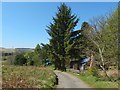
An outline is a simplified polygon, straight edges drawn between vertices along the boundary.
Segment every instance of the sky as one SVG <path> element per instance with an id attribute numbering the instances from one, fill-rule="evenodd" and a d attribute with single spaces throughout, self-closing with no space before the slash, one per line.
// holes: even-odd
<path id="1" fill-rule="evenodd" d="M 57 12 L 57 7 L 60 6 L 60 2 L 6 2 L 2 3 L 2 45 L 0 47 L 11 48 L 33 48 L 39 43 L 45 43 L 43 44 L 49 43 L 49 38 L 50 38 L 46 31 L 47 27 L 45 26 L 48 26 L 51 21 L 52 23 L 52 17 L 54 17 Z M 75 30 L 79 29 L 81 28 L 81 24 L 85 21 L 88 21 L 94 17 L 101 16 L 101 15 L 103 16 L 110 12 L 115 10 L 117 6 L 117 2 L 100 2 L 69 2 L 67 3 L 66 1 L 67 6 L 71 7 L 72 11 L 72 13 L 77 15 L 80 20 L 75 28 Z"/>

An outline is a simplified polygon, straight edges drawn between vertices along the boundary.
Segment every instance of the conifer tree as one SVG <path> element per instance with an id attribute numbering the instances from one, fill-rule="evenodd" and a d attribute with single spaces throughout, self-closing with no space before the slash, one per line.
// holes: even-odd
<path id="1" fill-rule="evenodd" d="M 77 56 L 77 53 L 79 49 L 77 48 L 78 40 L 81 36 L 80 34 L 80 30 L 74 31 L 74 28 L 77 24 L 79 20 L 76 15 L 72 14 L 71 9 L 72 8 L 68 7 L 63 3 L 59 6 L 61 7 L 58 7 L 58 11 L 55 17 L 53 17 L 53 23 L 50 23 L 50 25 L 46 27 L 48 28 L 47 31 L 51 38 L 50 40 L 50 44 L 51 54 L 54 60 L 55 66 L 56 68 L 55 69 L 65 70 L 66 66 L 66 62 L 69 63 L 70 59 L 71 58 L 75 58 L 73 57 Z"/>

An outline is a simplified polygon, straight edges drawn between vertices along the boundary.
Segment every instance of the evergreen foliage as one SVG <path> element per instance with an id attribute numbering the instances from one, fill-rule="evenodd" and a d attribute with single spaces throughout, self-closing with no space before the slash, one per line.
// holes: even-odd
<path id="1" fill-rule="evenodd" d="M 53 23 L 49 23 L 51 24 L 46 28 L 48 28 L 47 31 L 51 38 L 50 41 L 50 46 L 52 57 L 53 60 L 54 58 L 54 61 L 56 69 L 65 70 L 66 66 L 66 62 L 68 64 L 71 58 L 72 59 L 78 57 L 79 51 L 78 46 L 77 48 L 78 43 L 78 39 L 81 37 L 80 32 L 81 32 L 80 30 L 74 31 L 74 28 L 77 24 L 79 20 L 76 15 L 72 14 L 71 9 L 72 8 L 68 7 L 63 3 L 58 8 L 58 14 L 57 12 L 56 17 L 53 17 Z"/>

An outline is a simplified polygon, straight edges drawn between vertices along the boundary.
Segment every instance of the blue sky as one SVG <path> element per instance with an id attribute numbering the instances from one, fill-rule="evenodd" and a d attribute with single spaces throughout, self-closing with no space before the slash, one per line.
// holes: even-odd
<path id="1" fill-rule="evenodd" d="M 33 48 L 39 43 L 49 43 L 49 39 L 47 38 L 50 38 L 45 29 L 46 29 L 46 26 L 49 25 L 50 22 L 52 22 L 52 17 L 56 15 L 55 14 L 57 11 L 57 6 L 61 5 L 60 4 L 59 2 L 53 3 L 55 2 L 48 2 L 50 3 L 44 2 L 46 3 L 42 2 L 17 2 L 19 3 L 11 2 L 5 2 L 7 3 L 2 3 L 2 47 L 11 48 L 24 48 Z M 103 15 L 116 9 L 117 5 L 117 3 L 109 2 L 97 3 L 99 2 L 91 2 L 85 3 L 81 2 L 69 3 L 71 2 L 67 3 L 66 4 L 71 7 L 73 13 L 80 17 L 80 20 L 75 29 L 80 29 L 82 22 L 87 21 L 88 21 L 94 17 Z"/>

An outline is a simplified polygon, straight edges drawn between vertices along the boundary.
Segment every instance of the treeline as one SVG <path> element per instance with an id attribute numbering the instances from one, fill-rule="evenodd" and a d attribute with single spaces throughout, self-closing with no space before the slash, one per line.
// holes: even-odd
<path id="1" fill-rule="evenodd" d="M 97 68 L 98 67 L 102 69 L 106 77 L 107 76 L 109 78 L 106 71 L 110 66 L 114 66 L 115 69 L 119 68 L 118 67 L 118 22 L 119 24 L 118 17 L 118 13 L 119 7 L 114 11 L 113 12 L 108 14 L 108 15 L 103 16 L 95 17 L 88 22 L 83 22 L 81 28 L 78 30 L 73 29 L 77 26 L 77 24 L 79 20 L 75 14 L 72 14 L 71 8 L 67 6 L 63 3 L 58 8 L 58 12 L 57 12 L 55 17 L 53 17 L 53 22 L 48 25 L 47 30 L 47 31 L 51 38 L 50 39 L 49 49 L 50 53 L 49 58 L 50 56 L 52 61 L 53 60 L 55 65 L 55 69 L 61 70 L 64 71 L 67 69 L 65 68 L 69 68 L 70 61 L 78 60 L 82 60 L 85 56 L 89 57 L 94 54 L 93 68 Z"/>
<path id="2" fill-rule="evenodd" d="M 36 66 L 45 66 L 48 61 L 49 63 L 48 58 L 48 46 L 41 43 L 41 45 L 37 44 L 34 50 L 34 51 L 20 52 L 16 52 L 16 55 L 12 64 L 17 65 L 25 65 L 29 66 L 27 65 Z"/>
<path id="3" fill-rule="evenodd" d="M 119 7 L 114 11 L 105 16 L 95 17 L 89 22 L 83 22 L 81 27 L 78 31 L 74 29 L 78 22 L 79 22 L 79 18 L 74 14 L 72 14 L 71 8 L 62 3 L 58 8 L 58 12 L 56 14 L 54 18 L 53 16 L 53 22 L 48 25 L 46 30 L 50 37 L 49 42 L 51 43 L 47 44 L 41 44 L 41 46 L 38 44 L 35 49 L 34 52 L 29 52 L 24 54 L 24 56 L 26 59 L 27 65 L 41 65 L 45 64 L 46 60 L 50 60 L 55 65 L 55 69 L 61 70 L 65 71 L 68 66 L 69 68 L 69 65 L 70 61 L 75 60 L 80 60 L 84 57 L 86 56 L 90 57 L 91 54 L 94 54 L 94 62 L 95 66 L 98 66 L 106 73 L 107 68 L 109 68 L 109 66 L 115 66 L 117 69 L 118 63 L 118 18 L 118 13 Z M 16 60 L 17 62 L 17 58 L 16 56 Z M 19 56 L 20 57 L 22 58 L 23 57 Z"/>
<path id="4" fill-rule="evenodd" d="M 66 66 L 68 66 L 69 62 L 72 60 L 78 60 L 85 56 L 89 56 L 92 53 L 94 53 L 96 63 L 99 64 L 102 69 L 105 70 L 105 67 L 109 67 L 111 65 L 116 65 L 117 67 L 118 46 L 118 10 L 119 8 L 108 15 L 104 16 L 97 17 L 93 18 L 90 22 L 84 22 L 79 30 L 74 30 L 74 28 L 77 24 L 79 20 L 75 14 L 72 14 L 71 9 L 71 8 L 67 6 L 63 3 L 58 7 L 58 11 L 55 17 L 53 17 L 53 23 L 49 23 L 51 24 L 47 27 L 47 31 L 51 38 L 50 39 L 50 45 L 49 43 L 50 51 L 50 55 L 54 61 L 56 69 L 65 70 Z"/>

